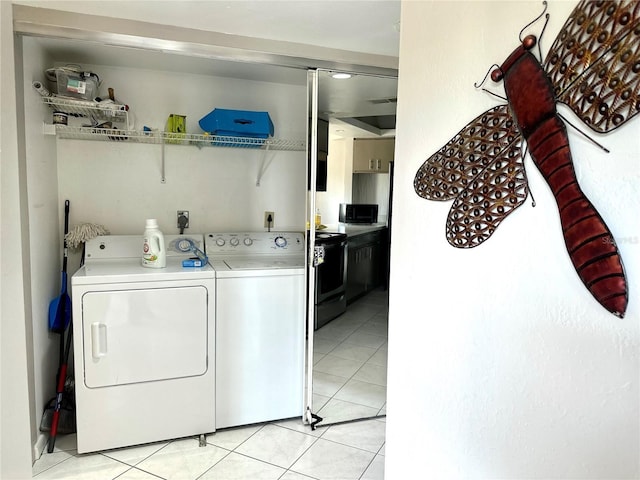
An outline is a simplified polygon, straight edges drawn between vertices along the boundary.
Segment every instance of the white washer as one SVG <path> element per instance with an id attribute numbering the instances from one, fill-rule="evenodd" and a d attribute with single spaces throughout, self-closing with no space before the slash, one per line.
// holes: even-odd
<path id="1" fill-rule="evenodd" d="M 216 382 L 216 428 L 222 428 L 294 417 L 303 415 L 305 323 L 305 284 L 304 265 L 305 251 L 303 234 L 287 232 L 254 232 L 250 233 L 212 233 L 205 236 L 208 257 L 216 272 L 217 289 Z"/>
<path id="2" fill-rule="evenodd" d="M 209 264 L 199 268 L 182 266 L 182 261 L 193 256 L 184 240 L 188 237 L 201 251 L 204 246 L 203 235 L 165 235 L 165 241 L 168 252 L 166 269 L 145 268 L 141 264 L 142 236 L 101 236 L 87 242 L 85 264 L 71 277 L 72 295 L 78 453 L 83 453 L 212 432 L 215 427 L 215 275 Z"/>

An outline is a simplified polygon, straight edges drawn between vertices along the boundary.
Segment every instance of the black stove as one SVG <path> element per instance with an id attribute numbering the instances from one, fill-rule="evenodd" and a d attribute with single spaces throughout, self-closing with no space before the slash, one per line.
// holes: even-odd
<path id="1" fill-rule="evenodd" d="M 346 233 L 316 231 L 315 242 L 316 248 L 323 248 L 323 262 L 318 264 L 315 269 L 315 284 L 316 288 L 315 301 L 315 326 L 316 330 L 346 311 L 346 275 L 347 253 L 347 237 Z"/>

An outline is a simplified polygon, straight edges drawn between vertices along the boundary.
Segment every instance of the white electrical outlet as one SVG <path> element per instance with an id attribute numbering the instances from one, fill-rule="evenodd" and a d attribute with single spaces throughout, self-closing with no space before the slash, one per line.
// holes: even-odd
<path id="1" fill-rule="evenodd" d="M 273 228 L 275 224 L 275 213 L 271 211 L 265 211 L 264 214 L 264 227 L 266 228 L 270 227 Z M 271 219 L 270 223 L 269 221 L 269 216 Z"/>
<path id="2" fill-rule="evenodd" d="M 189 211 L 185 211 L 183 210 L 181 211 L 177 211 L 177 227 L 180 228 L 188 228 L 189 226 Z M 184 224 L 185 225 L 181 225 L 181 217 L 187 218 Z"/>

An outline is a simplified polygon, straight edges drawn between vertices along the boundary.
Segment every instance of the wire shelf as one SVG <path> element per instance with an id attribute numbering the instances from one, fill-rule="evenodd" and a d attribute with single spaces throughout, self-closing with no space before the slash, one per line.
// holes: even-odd
<path id="1" fill-rule="evenodd" d="M 48 105 L 54 110 L 78 117 L 85 117 L 105 121 L 117 121 L 124 122 L 129 125 L 128 107 L 124 105 L 112 103 L 99 103 L 88 100 L 80 100 L 57 96 L 43 97 L 43 102 Z"/>
<path id="2" fill-rule="evenodd" d="M 78 127 L 61 125 L 53 125 L 54 129 L 49 132 L 62 139 L 74 139 L 104 141 L 126 141 L 130 143 L 192 145 L 200 147 L 214 147 L 247 148 L 278 151 L 306 151 L 306 141 L 298 140 L 268 139 L 211 135 L 207 134 L 189 134 L 154 131 L 142 131 L 111 128 Z"/>

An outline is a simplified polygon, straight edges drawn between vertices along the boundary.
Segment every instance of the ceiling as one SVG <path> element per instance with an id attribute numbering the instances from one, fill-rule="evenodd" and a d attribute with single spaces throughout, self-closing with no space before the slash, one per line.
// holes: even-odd
<path id="1" fill-rule="evenodd" d="M 319 102 L 318 111 L 320 117 L 328 120 L 330 124 L 330 134 L 337 136 L 376 136 L 390 134 L 395 130 L 395 119 L 397 95 L 397 78 L 354 74 L 350 79 L 335 79 L 331 77 L 333 72 L 321 71 L 319 75 Z"/>
<path id="2" fill-rule="evenodd" d="M 183 0 L 177 1 L 155 0 L 120 0 L 98 1 L 76 0 L 13 0 L 13 3 L 72 12 L 179 26 L 187 28 L 319 46 L 344 50 L 398 57 L 399 43 L 400 0 Z"/>
<path id="3" fill-rule="evenodd" d="M 173 25 L 273 40 L 278 40 L 372 54 L 398 56 L 400 2 L 387 0 L 298 0 L 274 1 L 270 0 L 200 1 L 185 0 L 177 2 L 147 0 L 92 2 L 68 0 L 28 1 L 17 0 L 13 3 L 105 16 Z M 55 61 L 66 62 L 72 57 L 74 63 L 114 65 L 163 70 L 179 71 L 298 85 L 306 84 L 306 71 L 272 65 L 259 65 L 188 56 L 80 41 L 47 39 L 43 44 Z M 319 83 L 319 116 L 330 121 L 330 133 L 334 136 L 374 136 L 392 133 L 395 126 L 397 79 L 354 74 L 351 79 L 339 80 L 332 79 L 329 72 L 321 72 Z"/>

